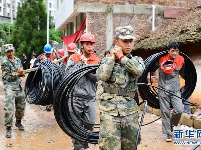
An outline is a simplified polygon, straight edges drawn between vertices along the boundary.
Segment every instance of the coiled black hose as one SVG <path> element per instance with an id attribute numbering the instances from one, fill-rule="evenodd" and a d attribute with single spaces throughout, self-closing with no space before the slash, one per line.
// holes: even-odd
<path id="1" fill-rule="evenodd" d="M 77 125 L 72 116 L 72 113 L 76 114 L 75 110 L 74 112 L 70 111 L 70 109 L 73 109 L 73 102 L 72 104 L 73 98 L 73 91 L 74 87 L 81 77 L 87 73 L 94 72 L 98 67 L 98 65 L 89 65 L 91 66 L 86 66 L 82 68 L 80 68 L 74 72 L 70 74 L 65 75 L 63 79 L 58 86 L 56 91 L 55 93 L 54 110 L 54 114 L 57 122 L 62 130 L 71 137 L 83 142 L 89 142 L 87 143 L 97 144 L 98 142 L 99 137 L 99 133 L 98 131 L 92 132 L 94 131 L 87 130 L 83 127 Z M 146 110 L 146 103 L 145 106 L 141 119 L 139 126 L 137 137 L 137 141 L 138 140 L 140 133 L 140 131 Z M 138 142 L 137 142 L 134 149 L 136 149 L 137 145 Z M 83 121 L 79 116 L 77 116 L 79 119 Z M 85 120 L 85 123 L 90 124 L 92 123 L 87 123 Z M 139 105 L 143 104 L 141 102 Z M 100 125 L 98 124 L 93 124 L 96 125 Z"/>
<path id="2" fill-rule="evenodd" d="M 73 92 L 74 87 L 81 77 L 87 73 L 94 72 L 98 67 L 98 65 L 90 65 L 79 69 L 74 72 L 70 74 L 65 75 L 62 80 L 58 86 L 56 91 L 55 94 L 54 109 L 54 113 L 56 120 L 60 127 L 65 133 L 74 138 L 80 141 L 95 144 L 98 144 L 99 132 L 95 131 L 91 131 L 77 125 L 73 118 L 71 113 L 72 111 L 71 109 L 73 108 L 72 104 Z"/>
<path id="3" fill-rule="evenodd" d="M 26 101 L 31 104 L 41 105 L 45 106 L 46 105 L 53 104 L 54 98 L 54 92 L 56 89 L 64 74 L 64 73 L 60 67 L 54 62 L 49 60 L 44 60 L 39 63 L 38 64 L 39 69 L 35 71 L 30 72 L 27 78 L 25 85 L 25 87 Z"/>
<path id="4" fill-rule="evenodd" d="M 153 71 L 152 69 L 158 59 L 168 53 L 168 51 L 162 51 L 162 52 L 154 54 L 147 58 L 144 63 L 145 63 L 145 70 L 141 76 L 138 80 L 138 83 L 145 83 L 143 86 L 143 84 L 139 86 L 139 92 L 142 98 L 142 99 L 146 99 L 148 101 L 148 105 L 154 108 L 159 109 L 160 107 L 157 95 L 157 92 L 156 87 L 152 86 L 148 86 L 145 84 L 148 84 L 148 80 L 147 77 L 150 72 L 151 75 Z M 180 55 L 184 57 L 185 63 L 185 84 L 184 89 L 181 94 L 181 98 L 183 99 L 183 103 L 185 103 L 185 100 L 190 97 L 194 90 L 196 85 L 197 79 L 197 75 L 195 67 L 190 58 L 185 54 L 181 52 L 180 51 Z M 150 77 L 150 82 L 152 83 L 151 79 Z M 190 103 L 190 104 L 194 105 L 191 103 Z"/>

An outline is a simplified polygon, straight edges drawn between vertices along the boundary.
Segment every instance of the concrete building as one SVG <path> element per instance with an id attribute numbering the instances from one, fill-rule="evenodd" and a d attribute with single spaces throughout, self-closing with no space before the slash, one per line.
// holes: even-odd
<path id="1" fill-rule="evenodd" d="M 17 7 L 22 4 L 22 0 L 0 0 L 0 22 L 4 22 L 5 21 L 13 23 L 12 22 L 14 18 L 15 20 L 17 13 Z"/>
<path id="2" fill-rule="evenodd" d="M 21 6 L 24 0 L 0 0 L 0 22 L 10 22 L 12 23 L 15 19 L 17 15 L 17 9 L 20 4 Z M 53 17 L 53 23 L 55 19 L 56 4 L 56 0 L 44 0 L 46 5 L 48 6 L 49 6 L 50 15 Z M 48 1 L 48 5 L 47 4 Z"/>
<path id="3" fill-rule="evenodd" d="M 56 6 L 56 0 L 45 0 L 45 3 L 48 8 L 49 8 L 49 12 L 50 16 L 54 17 L 53 18 L 53 22 L 55 22 L 55 18 Z M 47 5 L 47 3 L 48 3 L 48 4 Z"/>
<path id="4" fill-rule="evenodd" d="M 57 0 L 57 10 L 55 16 L 56 17 L 55 24 L 56 30 L 63 30 L 66 36 L 70 36 L 76 33 L 76 32 L 86 18 L 86 27 L 85 31 L 90 32 L 95 35 L 97 41 L 96 48 L 97 53 L 101 58 L 103 55 L 103 50 L 109 49 L 112 45 L 113 41 L 114 30 L 116 26 L 131 25 L 134 29 L 137 38 L 153 31 L 160 27 L 164 20 L 170 19 L 169 16 L 173 19 L 188 8 L 190 7 L 197 6 L 201 1 L 199 0 L 191 0 L 193 1 L 185 0 L 159 0 L 147 0 L 143 1 L 139 0 Z M 168 10 L 167 8 L 174 8 L 174 12 L 170 9 Z M 151 6 L 154 4 L 155 7 Z M 153 14 L 154 9 L 154 16 Z"/>

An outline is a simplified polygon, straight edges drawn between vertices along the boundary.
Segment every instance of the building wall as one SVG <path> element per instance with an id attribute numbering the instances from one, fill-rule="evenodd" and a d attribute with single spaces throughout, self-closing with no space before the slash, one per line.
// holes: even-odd
<path id="1" fill-rule="evenodd" d="M 96 52 L 99 57 L 103 57 L 106 46 L 106 33 L 105 35 L 106 31 L 106 14 L 104 13 L 87 13 L 87 28 L 88 32 L 90 32 L 95 36 L 96 40 L 95 50 Z"/>
<path id="2" fill-rule="evenodd" d="M 201 0 L 75 0 L 75 2 L 96 2 L 110 4 L 108 3 L 124 4 L 152 4 L 154 3 L 159 5 L 168 6 L 172 6 L 176 7 L 174 6 L 187 7 L 193 7 L 199 5 L 201 5 Z"/>
<path id="3" fill-rule="evenodd" d="M 114 29 L 118 26 L 123 26 L 130 25 L 134 28 L 135 36 L 135 37 L 139 37 L 144 35 L 144 34 L 152 32 L 152 23 L 150 17 L 151 19 L 151 14 L 149 15 L 143 15 L 123 14 L 113 14 L 113 29 Z M 87 31 L 93 33 L 97 40 L 95 49 L 97 53 L 98 56 L 102 58 L 104 54 L 104 50 L 106 50 L 106 13 L 87 13 Z M 157 16 L 156 19 L 156 26 L 159 27 L 164 20 L 162 16 Z"/>
<path id="4" fill-rule="evenodd" d="M 87 7 L 92 7 L 98 5 L 105 4 L 112 5 L 119 4 L 123 6 L 125 6 L 128 4 L 136 4 L 137 7 L 133 8 L 134 13 L 129 13 L 125 14 L 120 12 L 125 10 L 125 8 L 122 10 L 119 10 L 119 13 L 113 13 L 113 32 L 117 26 L 130 25 L 134 28 L 135 34 L 136 38 L 137 37 L 143 36 L 152 32 L 152 9 L 151 5 L 154 3 L 156 7 L 155 25 L 155 29 L 160 28 L 160 27 L 164 21 L 168 21 L 172 19 L 170 19 L 165 17 L 166 16 L 170 17 L 174 19 L 180 15 L 180 12 L 188 10 L 185 8 L 195 7 L 199 5 L 201 5 L 201 0 L 168 0 L 170 1 L 164 0 L 142 0 L 144 1 L 138 0 L 74 0 L 75 5 L 79 3 L 83 5 L 88 2 Z M 106 23 L 107 9 L 106 12 L 99 13 L 93 12 L 88 12 L 86 13 L 90 15 L 90 19 L 89 22 L 87 17 L 87 31 L 92 33 L 95 34 L 95 37 L 102 40 L 97 40 L 96 47 L 97 54 L 99 54 L 101 58 L 102 57 L 104 52 L 103 53 L 103 49 L 105 50 L 107 46 L 106 45 L 106 27 L 107 21 Z M 100 36 L 99 38 L 100 34 L 95 32 L 101 32 L 101 38 Z M 95 5 L 90 5 L 93 1 Z M 174 8 L 174 10 L 170 9 L 167 8 Z M 101 30 L 96 30 L 96 28 L 100 29 Z M 171 13 L 174 11 L 176 13 Z M 118 7 L 118 5 L 115 6 Z M 81 9 L 78 10 L 81 11 Z"/>

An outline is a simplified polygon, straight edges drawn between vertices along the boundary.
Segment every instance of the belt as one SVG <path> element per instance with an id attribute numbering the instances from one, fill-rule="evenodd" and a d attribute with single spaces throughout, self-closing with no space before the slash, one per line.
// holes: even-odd
<path id="1" fill-rule="evenodd" d="M 124 89 L 122 88 L 113 88 L 107 87 L 105 88 L 104 89 L 104 90 L 106 93 L 115 94 L 118 96 L 128 97 L 132 97 L 133 98 L 135 94 L 135 91 L 132 92 Z"/>

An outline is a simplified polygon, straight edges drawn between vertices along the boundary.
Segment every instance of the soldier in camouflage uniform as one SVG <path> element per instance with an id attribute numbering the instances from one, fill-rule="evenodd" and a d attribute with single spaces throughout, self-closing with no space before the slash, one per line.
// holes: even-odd
<path id="1" fill-rule="evenodd" d="M 23 70 L 22 66 L 21 61 L 20 59 L 14 56 L 14 47 L 11 45 L 13 44 L 7 44 L 6 46 L 5 44 L 5 49 L 4 51 L 6 55 L 6 56 L 3 57 L 1 65 L 2 73 L 2 79 L 4 87 L 5 93 L 5 108 L 4 106 L 5 114 L 5 118 L 4 116 L 5 121 L 6 131 L 6 137 L 9 138 L 11 137 L 11 129 L 13 122 L 13 116 L 15 112 L 16 121 L 15 126 L 18 127 L 19 130 L 24 130 L 24 128 L 22 124 L 21 123 L 21 119 L 23 118 L 25 109 L 25 98 L 23 90 L 22 91 L 21 81 L 20 77 L 23 76 Z M 12 72 L 16 72 L 16 74 L 11 74 Z M 15 111 L 13 110 L 16 109 Z"/>
<path id="2" fill-rule="evenodd" d="M 116 36 L 114 42 L 115 45 L 113 50 L 111 50 L 110 55 L 112 56 L 103 58 L 99 67 L 96 72 L 98 78 L 103 81 L 102 85 L 104 90 L 103 94 L 100 97 L 99 105 L 100 115 L 100 127 L 99 150 L 133 150 L 137 135 L 137 131 L 139 126 L 138 117 L 139 119 L 138 111 L 140 110 L 134 98 L 137 88 L 137 78 L 140 77 L 144 70 L 144 63 L 142 58 L 136 56 L 132 56 L 130 52 L 131 52 L 134 44 L 134 37 L 133 28 L 130 26 L 125 26 L 123 27 L 117 27 L 115 31 Z M 141 139 L 140 137 L 138 143 L 140 143 Z"/>

